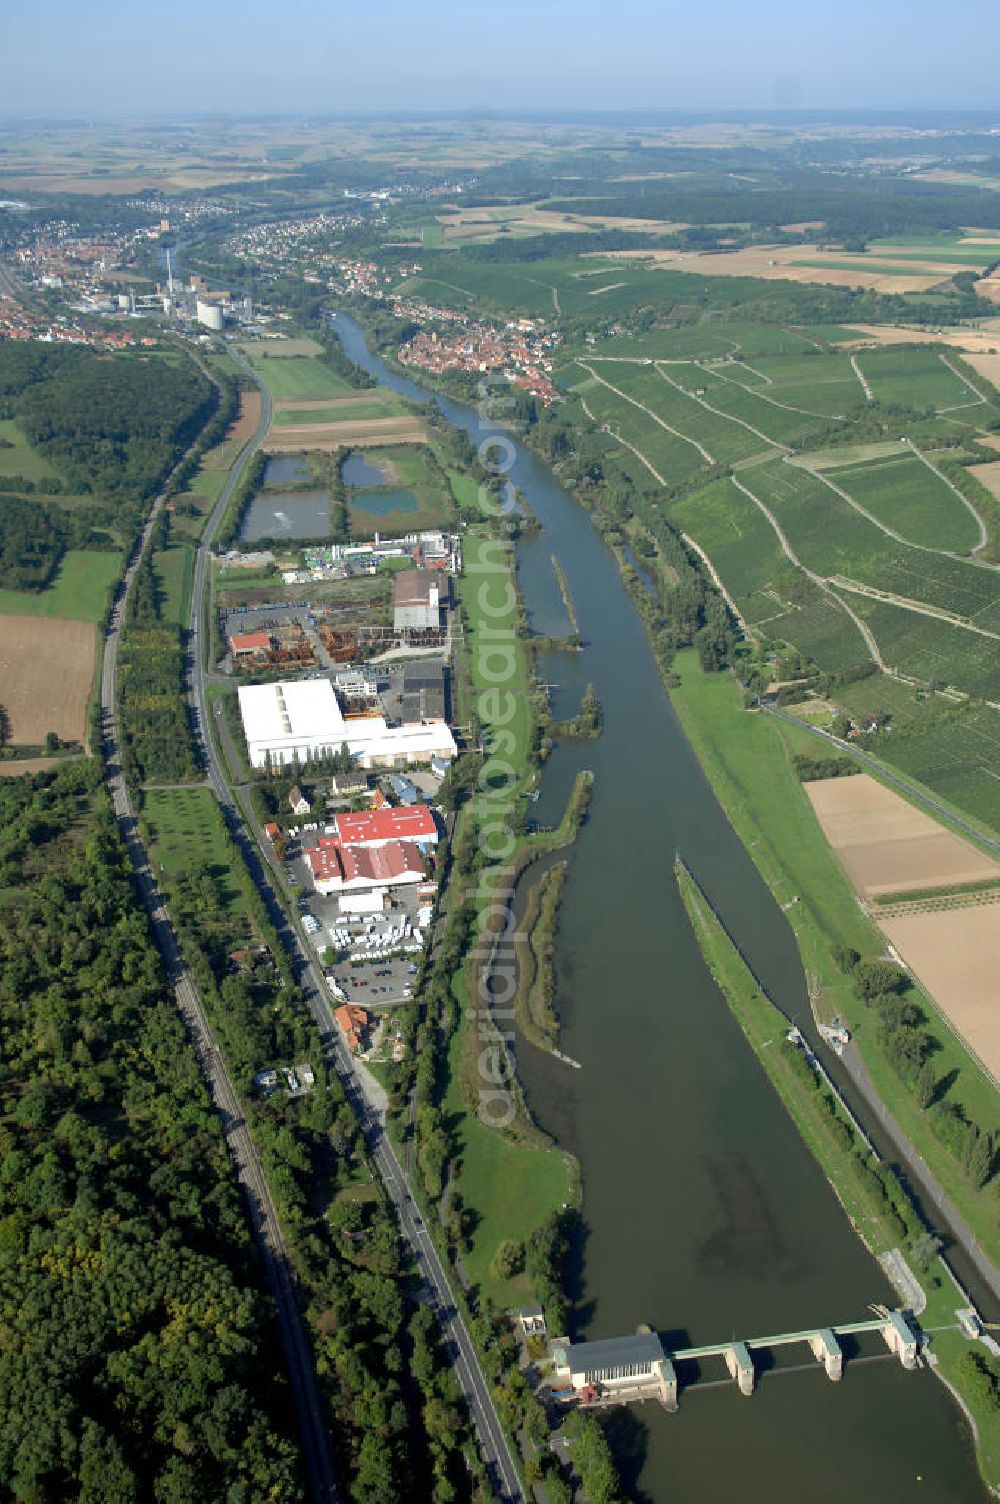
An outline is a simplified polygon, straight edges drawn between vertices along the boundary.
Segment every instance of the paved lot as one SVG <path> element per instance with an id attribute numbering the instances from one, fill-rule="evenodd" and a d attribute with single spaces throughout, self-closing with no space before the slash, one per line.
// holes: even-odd
<path id="1" fill-rule="evenodd" d="M 336 952 L 336 962 L 323 968 L 343 992 L 345 1000 L 369 1009 L 397 1005 L 407 1000 L 421 955 L 422 943 L 418 923 L 420 904 L 414 886 L 393 889 L 391 897 L 392 906 L 386 914 L 350 916 L 341 913 L 338 897 L 315 893 L 309 870 L 296 847 L 296 855 L 285 864 L 300 895 L 299 906 L 308 931 L 313 929 L 305 916 L 312 916 L 320 927 L 309 934 L 309 940 L 322 962 L 329 947 Z M 385 954 L 402 950 L 403 954 Z"/>

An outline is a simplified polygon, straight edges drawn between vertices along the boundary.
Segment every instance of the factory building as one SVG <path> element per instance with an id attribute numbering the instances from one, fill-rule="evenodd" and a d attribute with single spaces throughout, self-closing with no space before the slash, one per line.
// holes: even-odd
<path id="1" fill-rule="evenodd" d="M 439 630 L 441 622 L 441 608 L 449 602 L 449 578 L 442 570 L 426 569 L 413 569 L 398 572 L 394 577 L 394 628 L 397 632 L 412 630 Z"/>
<path id="2" fill-rule="evenodd" d="M 383 715 L 345 716 L 329 679 L 315 679 L 239 687 L 239 705 L 252 767 L 287 766 L 340 752 L 345 746 L 359 769 L 394 769 L 416 764 L 429 764 L 434 757 L 450 761 L 458 751 L 449 727 L 443 720 L 389 728 Z"/>

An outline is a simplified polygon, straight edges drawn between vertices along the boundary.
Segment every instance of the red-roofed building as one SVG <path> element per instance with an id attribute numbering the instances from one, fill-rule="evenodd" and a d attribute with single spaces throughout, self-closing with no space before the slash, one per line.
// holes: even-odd
<path id="1" fill-rule="evenodd" d="M 335 1016 L 350 1050 L 355 1054 L 362 1045 L 370 1023 L 369 1016 L 365 1010 L 353 1004 L 344 1004 L 335 1009 Z"/>
<path id="2" fill-rule="evenodd" d="M 438 832 L 432 813 L 425 804 L 415 804 L 407 807 L 388 807 L 353 813 L 338 813 L 334 820 L 338 840 L 345 845 L 375 847 L 391 842 L 414 842 L 421 846 L 437 844 Z"/>
<path id="3" fill-rule="evenodd" d="M 281 828 L 276 822 L 268 822 L 264 827 L 265 834 L 272 843 L 280 837 L 281 833 Z"/>
<path id="4" fill-rule="evenodd" d="M 260 631 L 242 634 L 237 634 L 229 636 L 230 651 L 234 658 L 262 656 L 271 650 L 272 644 L 271 636 L 267 632 Z"/>
<path id="5" fill-rule="evenodd" d="M 344 844 L 332 837 L 324 837 L 316 846 L 304 852 L 317 892 L 329 894 L 372 888 L 422 882 L 425 876 L 424 862 L 419 848 L 411 842 L 389 841 L 377 846 L 354 846 Z"/>

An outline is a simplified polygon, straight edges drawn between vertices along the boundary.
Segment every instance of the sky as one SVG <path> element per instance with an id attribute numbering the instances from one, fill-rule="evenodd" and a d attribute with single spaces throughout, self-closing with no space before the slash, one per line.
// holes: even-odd
<path id="1" fill-rule="evenodd" d="M 358 113 L 455 110 L 722 110 L 759 109 L 1000 111 L 1000 11 L 993 0 L 967 0 L 950 24 L 937 0 L 850 0 L 817 6 L 808 0 L 659 0 L 324 0 L 33 0 L 6 0 L 0 54 L 0 117 L 162 115 L 211 112 L 240 115 Z"/>

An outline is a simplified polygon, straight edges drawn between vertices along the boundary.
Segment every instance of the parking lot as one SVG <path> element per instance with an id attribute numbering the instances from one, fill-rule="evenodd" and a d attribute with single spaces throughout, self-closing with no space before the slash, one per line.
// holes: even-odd
<path id="1" fill-rule="evenodd" d="M 297 845 L 292 858 L 285 863 L 290 882 L 299 896 L 299 910 L 309 940 L 323 964 L 323 970 L 338 990 L 330 989 L 335 998 L 372 1010 L 401 1004 L 409 998 L 426 937 L 430 900 L 418 897 L 416 884 L 395 887 L 389 896 L 390 907 L 382 913 L 354 915 L 342 913 L 338 896 L 318 894 L 313 887 L 310 873 Z M 330 962 L 329 951 L 337 958 Z"/>

